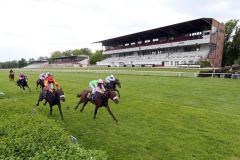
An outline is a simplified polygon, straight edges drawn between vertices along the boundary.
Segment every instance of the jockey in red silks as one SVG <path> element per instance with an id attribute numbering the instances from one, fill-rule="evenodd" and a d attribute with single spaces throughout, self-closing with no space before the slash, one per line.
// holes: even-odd
<path id="1" fill-rule="evenodd" d="M 60 88 L 59 84 L 55 81 L 54 77 L 50 74 L 47 74 L 45 77 L 44 82 L 45 90 L 48 91 L 53 92 L 54 86 L 56 86 L 59 90 Z"/>

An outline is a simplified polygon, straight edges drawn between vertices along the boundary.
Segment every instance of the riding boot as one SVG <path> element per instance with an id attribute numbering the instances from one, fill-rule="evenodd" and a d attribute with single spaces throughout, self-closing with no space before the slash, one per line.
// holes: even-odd
<path id="1" fill-rule="evenodd" d="M 48 95 L 48 91 L 47 90 L 43 90 L 42 93 L 42 98 L 45 99 L 46 99 L 46 98 Z"/>
<path id="2" fill-rule="evenodd" d="M 45 93 L 45 95 L 44 99 L 46 99 L 46 98 L 49 94 L 49 93 L 48 89 Z"/>
<path id="3" fill-rule="evenodd" d="M 90 96 L 90 101 L 93 102 L 94 102 L 95 97 L 95 93 L 92 93 Z"/>

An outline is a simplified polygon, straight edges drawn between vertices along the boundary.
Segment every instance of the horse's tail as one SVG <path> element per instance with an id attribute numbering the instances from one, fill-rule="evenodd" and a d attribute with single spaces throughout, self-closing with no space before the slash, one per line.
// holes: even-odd
<path id="1" fill-rule="evenodd" d="M 81 94 L 77 94 L 77 96 L 75 97 L 80 98 L 81 96 Z"/>

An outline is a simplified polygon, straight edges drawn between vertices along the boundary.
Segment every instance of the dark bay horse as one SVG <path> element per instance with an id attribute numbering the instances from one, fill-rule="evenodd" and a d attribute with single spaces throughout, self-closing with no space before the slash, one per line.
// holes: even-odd
<path id="1" fill-rule="evenodd" d="M 116 87 L 117 85 L 120 89 L 121 87 L 121 85 L 119 80 L 117 79 L 114 81 L 110 81 L 110 83 L 104 82 L 104 86 L 106 90 L 112 90 L 117 92 L 120 99 L 120 93 L 118 89 L 116 89 Z"/>
<path id="2" fill-rule="evenodd" d="M 100 106 L 101 107 L 105 107 L 109 113 L 116 122 L 118 122 L 118 121 L 115 117 L 111 111 L 108 103 L 108 99 L 110 99 L 115 103 L 117 104 L 119 101 L 119 100 L 115 92 L 113 91 L 108 90 L 103 93 L 104 94 L 98 93 L 96 93 L 95 97 L 93 101 L 94 102 L 90 101 L 95 105 L 94 120 L 96 117 L 97 112 Z M 75 111 L 78 108 L 79 104 L 84 103 L 82 109 L 80 111 L 82 112 L 85 106 L 90 100 L 88 97 L 89 94 L 91 94 L 91 91 L 89 90 L 85 90 L 76 96 L 80 98 L 80 99 L 76 107 L 75 106 Z"/>
<path id="3" fill-rule="evenodd" d="M 28 91 L 31 92 L 31 90 L 28 85 L 27 81 L 27 77 L 26 79 L 18 79 L 16 83 L 17 83 L 17 87 L 18 86 L 24 90 L 25 90 L 25 86 L 26 87 L 30 90 Z"/>
<path id="4" fill-rule="evenodd" d="M 38 79 L 36 82 L 36 86 L 37 84 L 36 89 L 38 89 L 39 84 L 40 86 L 40 87 L 43 91 L 44 85 L 44 80 Z"/>
<path id="5" fill-rule="evenodd" d="M 62 89 L 59 89 L 55 90 L 53 92 L 49 92 L 46 96 L 45 99 L 43 96 L 42 91 L 39 96 L 38 101 L 36 105 L 37 106 L 39 106 L 39 102 L 43 100 L 44 98 L 45 100 L 46 100 L 44 104 L 45 106 L 47 102 L 49 103 L 50 107 L 50 115 L 52 115 L 52 107 L 55 105 L 57 105 L 61 116 L 62 121 L 63 120 L 63 116 L 61 108 L 61 99 L 64 103 L 65 99 L 65 97 L 64 93 Z"/>
<path id="6" fill-rule="evenodd" d="M 14 73 L 10 73 L 9 75 L 9 79 L 10 81 L 14 81 L 14 77 L 15 77 Z"/>

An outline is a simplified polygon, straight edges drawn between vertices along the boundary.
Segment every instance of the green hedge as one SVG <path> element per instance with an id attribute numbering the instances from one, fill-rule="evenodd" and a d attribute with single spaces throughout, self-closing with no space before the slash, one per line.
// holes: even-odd
<path id="1" fill-rule="evenodd" d="M 68 133 L 62 128 L 60 124 L 50 119 L 43 115 L 39 114 L 35 111 L 28 108 L 13 106 L 4 106 L 0 105 L 0 159 L 87 159 L 91 160 L 98 159 L 103 160 L 107 159 L 106 153 L 102 151 L 94 150 L 87 150 L 82 147 L 78 144 L 72 144 L 70 141 L 70 137 Z"/>

